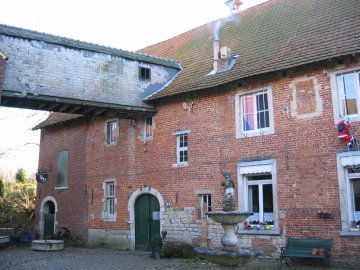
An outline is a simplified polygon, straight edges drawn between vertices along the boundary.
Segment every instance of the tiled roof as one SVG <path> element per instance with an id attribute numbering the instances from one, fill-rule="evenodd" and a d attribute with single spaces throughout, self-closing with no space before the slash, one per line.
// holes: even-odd
<path id="1" fill-rule="evenodd" d="M 62 123 L 72 120 L 83 118 L 83 116 L 82 115 L 74 114 L 61 113 L 55 112 L 57 113 L 51 113 L 46 120 L 43 121 L 33 128 L 33 130 L 42 129 L 40 128 L 51 126 Z"/>
<path id="2" fill-rule="evenodd" d="M 16 37 L 27 39 L 32 39 L 60 45 L 68 47 L 86 50 L 108 54 L 110 55 L 128 59 L 133 60 L 152 63 L 170 67 L 174 68 L 181 69 L 181 66 L 177 63 L 168 59 L 152 56 L 147 55 L 143 53 L 137 52 L 132 52 L 108 47 L 95 44 L 67 38 L 62 37 L 48 34 L 11 26 L 5 25 L 0 24 L 0 35 L 3 34 Z"/>
<path id="3" fill-rule="evenodd" d="M 210 88 L 233 81 L 253 76 L 328 59 L 360 52 L 360 0 L 271 0 L 234 15 L 231 19 L 221 19 L 220 39 L 221 45 L 229 47 L 233 55 L 240 55 L 231 71 L 208 75 L 212 69 L 213 55 L 213 31 L 216 21 L 207 24 L 160 43 L 147 47 L 140 51 L 144 53 L 174 60 L 182 64 L 183 70 L 165 89 L 148 98 L 150 100 L 196 90 Z"/>

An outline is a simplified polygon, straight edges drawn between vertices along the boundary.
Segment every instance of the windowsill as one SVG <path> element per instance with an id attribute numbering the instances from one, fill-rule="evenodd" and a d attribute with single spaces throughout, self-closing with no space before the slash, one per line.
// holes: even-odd
<path id="1" fill-rule="evenodd" d="M 116 218 L 103 218 L 102 220 L 106 222 L 116 222 Z"/>
<path id="2" fill-rule="evenodd" d="M 280 236 L 280 231 L 278 230 L 272 229 L 274 230 L 237 230 L 237 233 L 241 235 L 269 235 Z"/>
<path id="3" fill-rule="evenodd" d="M 176 163 L 172 165 L 172 168 L 177 168 L 188 167 L 188 163 L 187 162 L 185 163 Z"/>
<path id="4" fill-rule="evenodd" d="M 340 232 L 340 236 L 343 237 L 360 237 L 360 231 L 353 231 L 343 230 L 341 231 Z"/>
<path id="5" fill-rule="evenodd" d="M 68 189 L 68 186 L 63 186 L 59 187 L 55 187 L 55 190 L 64 190 Z"/>
<path id="6" fill-rule="evenodd" d="M 106 148 L 107 147 L 116 146 L 117 143 L 115 142 L 116 143 L 112 143 L 108 144 L 110 143 L 105 143 Z"/>
<path id="7" fill-rule="evenodd" d="M 249 137 L 263 136 L 266 135 L 274 134 L 274 129 L 273 127 L 269 127 L 269 128 L 258 130 L 243 132 L 245 131 L 238 131 L 236 138 L 239 139 L 241 139 Z"/>

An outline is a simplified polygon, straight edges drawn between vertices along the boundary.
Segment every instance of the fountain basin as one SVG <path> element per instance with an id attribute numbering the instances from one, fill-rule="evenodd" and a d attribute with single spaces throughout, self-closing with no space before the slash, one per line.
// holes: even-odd
<path id="1" fill-rule="evenodd" d="M 215 221 L 220 223 L 223 224 L 236 225 L 245 221 L 249 216 L 253 215 L 253 213 L 236 211 L 211 211 L 213 212 L 208 212 L 207 215 Z"/>
<path id="2" fill-rule="evenodd" d="M 56 251 L 63 250 L 64 248 L 64 241 L 62 240 L 33 240 L 31 249 L 35 251 Z"/>
<path id="3" fill-rule="evenodd" d="M 198 247 L 200 248 L 194 248 L 194 252 L 200 257 L 212 263 L 225 266 L 233 266 L 244 265 L 252 261 L 259 255 L 263 254 L 262 250 L 257 249 L 245 248 L 241 248 L 233 252 L 225 251 L 221 249 L 217 248 L 204 248 Z"/>

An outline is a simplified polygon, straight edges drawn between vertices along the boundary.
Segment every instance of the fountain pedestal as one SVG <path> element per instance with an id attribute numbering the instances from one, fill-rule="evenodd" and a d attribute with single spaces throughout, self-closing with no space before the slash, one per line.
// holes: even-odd
<path id="1" fill-rule="evenodd" d="M 246 248 L 242 248 L 238 246 L 238 239 L 235 234 L 235 230 L 238 223 L 244 222 L 253 213 L 247 213 L 235 211 L 217 211 L 215 212 L 209 212 L 208 215 L 210 217 L 215 221 L 221 223 L 222 227 L 224 228 L 225 232 L 221 239 L 221 243 L 222 247 L 203 248 L 203 247 L 194 249 L 195 253 L 210 262 L 226 266 L 236 266 L 240 264 L 242 265 L 247 263 L 255 259 L 259 255 L 263 253 L 257 249 Z"/>

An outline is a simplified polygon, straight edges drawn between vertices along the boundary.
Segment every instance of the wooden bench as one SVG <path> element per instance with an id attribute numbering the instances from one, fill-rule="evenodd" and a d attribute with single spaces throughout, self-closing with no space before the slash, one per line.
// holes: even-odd
<path id="1" fill-rule="evenodd" d="M 286 264 L 289 265 L 289 261 L 296 258 L 319 259 L 324 260 L 329 267 L 330 261 L 331 249 L 332 243 L 332 239 L 324 239 L 312 238 L 306 239 L 292 238 L 288 238 L 286 246 L 281 248 L 280 261 L 282 265 L 282 260 L 285 260 Z"/>

